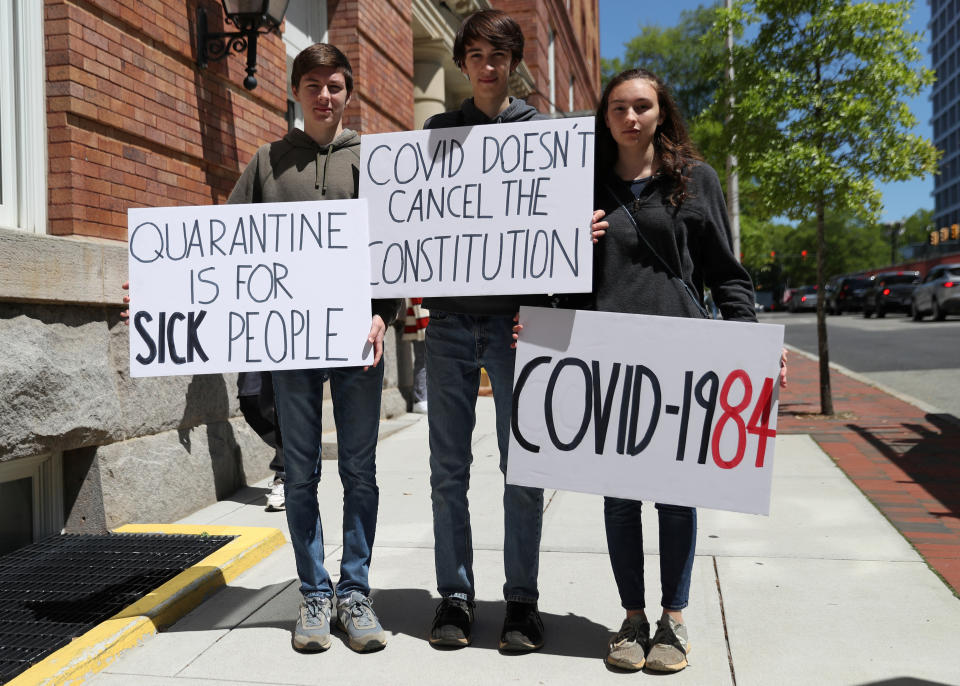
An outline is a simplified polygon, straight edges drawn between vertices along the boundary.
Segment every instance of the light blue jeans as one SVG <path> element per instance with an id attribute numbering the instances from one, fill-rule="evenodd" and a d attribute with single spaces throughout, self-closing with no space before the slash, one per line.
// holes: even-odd
<path id="1" fill-rule="evenodd" d="M 334 596 L 334 587 L 324 564 L 323 536 L 316 490 L 321 476 L 321 414 L 324 380 L 329 376 L 338 444 L 338 467 L 343 489 L 343 550 L 339 581 L 336 586 L 336 595 L 342 597 L 354 591 L 369 595 L 368 578 L 376 527 L 379 497 L 375 462 L 384 364 L 364 372 L 362 367 L 277 371 L 273 373 L 276 407 L 284 442 L 286 515 L 302 593 L 306 596 Z"/>
<path id="2" fill-rule="evenodd" d="M 431 490 L 434 524 L 436 576 L 440 595 L 474 600 L 473 552 L 468 500 L 472 436 L 476 421 L 476 405 L 481 367 L 486 368 L 493 390 L 501 472 L 506 473 L 511 413 L 515 350 L 511 349 L 513 316 L 474 316 L 431 310 L 431 320 L 426 332 L 429 440 L 430 448 Z M 505 583 L 503 589 L 505 600 L 532 602 L 538 599 L 537 579 L 543 505 L 543 489 L 505 485 L 503 500 L 505 529 L 504 552 Z"/>

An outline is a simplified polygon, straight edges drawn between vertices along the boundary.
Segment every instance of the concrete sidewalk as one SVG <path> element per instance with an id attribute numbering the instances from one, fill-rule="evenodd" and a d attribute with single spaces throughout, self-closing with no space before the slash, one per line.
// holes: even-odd
<path id="1" fill-rule="evenodd" d="M 319 684 L 327 682 L 389 684 L 475 683 L 576 684 L 651 679 L 651 674 L 628 674 L 608 669 L 602 659 L 607 639 L 623 619 L 604 540 L 601 497 L 558 491 L 547 491 L 540 569 L 541 609 L 547 630 L 544 650 L 524 656 L 503 656 L 495 649 L 502 617 L 502 480 L 497 467 L 492 400 L 480 397 L 471 494 L 478 604 L 474 646 L 455 651 L 435 650 L 425 641 L 436 603 L 425 418 L 409 416 L 410 426 L 380 442 L 378 458 L 381 497 L 378 533 L 371 578 L 375 605 L 390 640 L 381 653 L 356 655 L 339 639 L 326 653 L 306 655 L 291 650 L 291 631 L 299 596 L 291 547 L 288 543 L 168 629 L 129 651 L 87 682 L 94 685 L 191 686 L 222 684 Z M 706 510 L 699 512 L 699 544 L 687 617 L 691 639 L 690 667 L 669 679 L 674 684 L 776 684 L 959 683 L 960 667 L 955 652 L 960 603 L 905 540 L 807 435 L 778 436 L 770 518 Z M 194 514 L 182 523 L 275 526 L 287 533 L 284 514 L 264 512 L 265 482 Z M 328 565 L 335 576 L 340 557 L 341 495 L 334 462 L 326 461 L 320 492 Z M 647 511 L 647 603 L 656 609 L 659 597 L 655 512 Z"/>

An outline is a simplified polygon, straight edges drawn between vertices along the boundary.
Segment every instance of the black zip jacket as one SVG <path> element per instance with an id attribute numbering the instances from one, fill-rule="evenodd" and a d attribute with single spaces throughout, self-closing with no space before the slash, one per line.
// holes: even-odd
<path id="1" fill-rule="evenodd" d="M 708 285 L 725 320 L 756 321 L 753 286 L 749 275 L 733 254 L 731 235 L 724 198 L 716 172 L 704 162 L 691 162 L 688 168 L 687 196 L 679 208 L 672 206 L 668 198 L 673 181 L 664 174 L 655 175 L 635 200 L 629 184 L 610 172 L 596 175 L 595 207 L 605 210 L 609 229 L 594 247 L 594 288 L 592 296 L 567 299 L 565 305 L 614 312 L 686 317 L 703 317 L 692 297 L 703 305 L 703 287 Z M 647 242 L 638 238 L 638 226 Z M 687 285 L 688 293 L 678 279 Z"/>

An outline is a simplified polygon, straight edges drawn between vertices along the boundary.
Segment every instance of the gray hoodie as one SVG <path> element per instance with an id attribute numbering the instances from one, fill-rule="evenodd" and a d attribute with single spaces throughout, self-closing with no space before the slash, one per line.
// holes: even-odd
<path id="1" fill-rule="evenodd" d="M 329 145 L 320 145 L 301 130 L 293 129 L 280 140 L 261 147 L 247 166 L 227 200 L 229 204 L 286 202 L 336 199 L 356 199 L 358 195 L 360 135 L 346 128 Z M 403 299 L 378 299 L 372 301 L 372 313 L 380 315 L 388 326 L 395 320 Z"/>
<path id="2" fill-rule="evenodd" d="M 424 298 L 424 305 L 426 309 L 476 315 L 514 315 L 521 305 L 549 306 L 549 297 L 541 294 L 530 295 L 479 296 L 438 297 Z M 432 117 L 425 122 L 424 129 L 432 129 L 550 119 L 520 99 L 512 98 L 508 107 L 495 118 L 491 119 L 474 105 L 473 97 L 463 101 L 460 109 L 439 114 Z"/>

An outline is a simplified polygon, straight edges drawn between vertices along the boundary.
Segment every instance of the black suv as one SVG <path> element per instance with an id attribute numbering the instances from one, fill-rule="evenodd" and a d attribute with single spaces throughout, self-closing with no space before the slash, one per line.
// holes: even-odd
<path id="1" fill-rule="evenodd" d="M 888 311 L 896 311 L 909 313 L 911 309 L 912 294 L 920 280 L 918 271 L 900 271 L 896 272 L 883 272 L 876 275 L 872 285 L 865 293 L 863 303 L 863 316 L 868 319 L 873 313 L 879 318 L 883 318 Z"/>
<path id="2" fill-rule="evenodd" d="M 847 312 L 860 310 L 863 306 L 863 296 L 872 283 L 873 277 L 857 276 L 839 277 L 833 281 L 834 287 L 828 295 L 826 306 L 827 313 L 837 315 Z"/>

